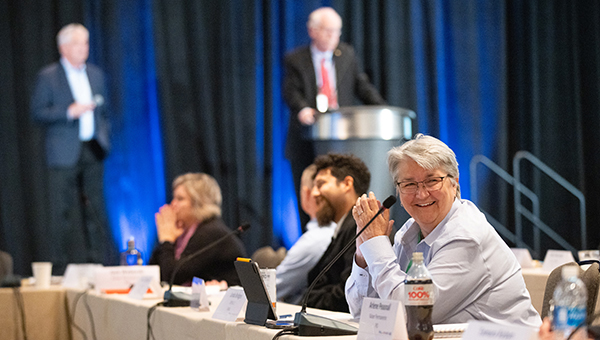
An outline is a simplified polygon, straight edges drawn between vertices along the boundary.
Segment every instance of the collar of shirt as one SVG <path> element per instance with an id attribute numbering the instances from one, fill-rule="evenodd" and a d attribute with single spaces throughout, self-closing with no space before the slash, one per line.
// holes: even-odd
<path id="1" fill-rule="evenodd" d="M 336 86 L 335 68 L 333 64 L 333 51 L 325 51 L 325 52 L 318 50 L 315 46 L 311 44 L 310 48 L 317 84 L 319 88 L 322 86 L 321 65 L 321 60 L 326 59 L 325 66 L 329 74 L 330 80 L 330 84 L 334 90 Z"/>
<path id="2" fill-rule="evenodd" d="M 334 238 L 336 238 L 338 234 L 341 227 L 349 213 L 348 211 L 347 213 L 343 215 L 341 219 L 338 222 L 337 220 L 337 225 L 334 232 L 333 237 Z"/>
<path id="3" fill-rule="evenodd" d="M 456 197 L 449 212 L 444 218 L 432 231 L 429 235 L 418 242 L 418 235 L 420 231 L 419 225 L 418 225 L 415 220 L 402 237 L 401 242 L 409 261 L 412 256 L 412 252 L 423 252 L 424 262 L 426 265 L 430 262 L 429 253 L 430 247 L 441 235 L 445 226 L 451 217 L 461 205 L 461 201 Z"/>
<path id="4" fill-rule="evenodd" d="M 179 260 L 189 241 L 195 232 L 199 224 L 195 224 L 190 227 L 190 228 L 177 238 L 175 245 L 175 256 L 176 260 Z"/>
<path id="5" fill-rule="evenodd" d="M 85 62 L 81 68 L 78 68 L 72 65 L 66 58 L 62 57 L 60 58 L 60 62 L 64 68 L 67 73 L 78 73 L 85 72 L 86 70 L 87 64 L 86 66 Z"/>

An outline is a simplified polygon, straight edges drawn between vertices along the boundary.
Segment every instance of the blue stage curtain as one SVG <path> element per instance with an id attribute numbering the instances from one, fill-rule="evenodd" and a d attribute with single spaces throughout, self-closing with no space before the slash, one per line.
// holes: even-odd
<path id="1" fill-rule="evenodd" d="M 306 31 L 307 15 L 318 6 L 331 5 L 343 18 L 342 40 L 354 46 L 364 69 L 389 104 L 415 110 L 420 131 L 440 138 L 456 152 L 460 167 L 462 196 L 470 198 L 469 162 L 475 154 L 483 154 L 511 173 L 511 159 L 517 150 L 528 149 L 585 192 L 588 203 L 588 226 L 598 217 L 598 199 L 594 193 L 599 180 L 595 170 L 600 163 L 597 148 L 600 30 L 596 24 L 600 5 L 581 1 L 464 1 L 418 0 L 251 1 L 87 0 L 83 2 L 52 0 L 33 5 L 27 1 L 0 2 L 0 144 L 0 247 L 14 254 L 17 273 L 30 273 L 29 262 L 43 257 L 44 227 L 47 216 L 43 146 L 40 131 L 30 122 L 28 102 L 37 70 L 58 58 L 54 34 L 65 24 L 79 21 L 91 29 L 91 60 L 108 72 L 113 126 L 113 151 L 107 161 L 105 186 L 108 212 L 119 250 L 124 248 L 127 237 L 134 236 L 147 259 L 156 239 L 153 213 L 170 198 L 170 180 L 186 171 L 202 171 L 215 175 L 224 192 L 224 217 L 231 228 L 248 219 L 255 226 L 243 239 L 250 252 L 263 245 L 290 246 L 301 233 L 289 164 L 283 155 L 289 112 L 281 96 L 283 54 L 309 41 Z M 514 224 L 510 189 L 483 171 L 478 203 L 511 229 Z M 562 195 L 549 193 L 543 177 L 525 171 L 535 190 L 553 202 L 542 209 L 549 212 L 551 227 L 569 237 L 571 209 L 562 208 L 569 202 Z M 598 234 L 590 227 L 588 231 L 588 247 L 599 243 Z M 543 247 L 556 246 L 548 241 Z"/>
<path id="2" fill-rule="evenodd" d="M 165 184 L 164 163 L 155 66 L 155 52 L 153 36 L 153 23 L 152 0 L 109 1 L 91 0 L 86 2 L 84 23 L 90 31 L 90 61 L 100 65 L 109 76 L 110 103 L 113 114 L 112 119 L 112 148 L 111 153 L 105 162 L 105 195 L 108 214 L 114 237 L 119 251 L 126 250 L 129 237 L 134 237 L 138 249 L 142 251 L 144 262 L 148 261 L 156 240 L 156 229 L 154 221 L 154 214 L 165 201 L 165 188 L 171 186 Z"/>

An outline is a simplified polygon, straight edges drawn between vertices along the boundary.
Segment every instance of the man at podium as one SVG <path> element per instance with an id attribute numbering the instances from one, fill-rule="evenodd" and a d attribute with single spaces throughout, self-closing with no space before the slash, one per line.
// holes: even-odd
<path id="1" fill-rule="evenodd" d="M 313 146 L 311 141 L 303 138 L 308 132 L 308 127 L 314 123 L 318 108 L 323 112 L 329 109 L 336 109 L 341 106 L 353 106 L 356 97 L 368 105 L 385 105 L 386 103 L 376 89 L 369 81 L 367 76 L 362 70 L 351 46 L 340 42 L 342 19 L 336 11 L 329 7 L 322 7 L 312 12 L 309 16 L 307 27 L 311 42 L 310 46 L 302 46 L 288 53 L 285 58 L 285 75 L 283 87 L 284 98 L 291 111 L 285 154 L 291 164 L 293 177 L 296 190 L 298 190 L 302 172 L 315 158 Z M 302 226 L 308 221 L 308 217 L 301 214 Z"/>

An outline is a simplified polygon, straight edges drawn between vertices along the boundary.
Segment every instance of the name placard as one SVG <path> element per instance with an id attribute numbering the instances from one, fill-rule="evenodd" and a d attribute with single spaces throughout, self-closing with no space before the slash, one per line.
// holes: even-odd
<path id="1" fill-rule="evenodd" d="M 378 299 L 374 298 L 364 298 L 361 312 L 359 328 L 357 336 L 357 340 L 377 339 L 398 340 L 408 340 L 408 337 L 404 315 L 404 307 L 399 301 Z"/>
<path id="2" fill-rule="evenodd" d="M 530 327 L 514 325 L 507 326 L 485 321 L 470 321 L 466 330 L 462 337 L 463 340 L 533 340 L 537 339 L 537 333 L 536 329 Z"/>
<path id="3" fill-rule="evenodd" d="M 192 290 L 190 307 L 195 310 L 200 311 L 210 311 L 208 297 L 204 280 L 197 277 L 193 277 L 192 284 Z"/>
<path id="4" fill-rule="evenodd" d="M 548 250 L 546 254 L 542 268 L 546 271 L 550 272 L 554 269 L 566 263 L 575 262 L 573 255 L 570 251 L 564 250 Z"/>
<path id="5" fill-rule="evenodd" d="M 511 250 L 516 257 L 518 261 L 521 266 L 521 268 L 533 268 L 533 261 L 530 253 L 528 249 L 524 248 L 511 248 Z"/>
<path id="6" fill-rule="evenodd" d="M 236 321 L 238 316 L 242 310 L 247 301 L 244 291 L 242 287 L 230 287 L 221 301 L 212 317 L 214 319 L 233 322 Z"/>
<path id="7" fill-rule="evenodd" d="M 95 269 L 104 267 L 100 264 L 68 264 L 63 279 L 62 286 L 67 288 L 82 289 L 87 289 L 91 283 L 93 284 L 95 277 Z"/>
<path id="8" fill-rule="evenodd" d="M 138 280 L 133 286 L 128 294 L 128 297 L 139 300 L 143 299 L 144 295 L 148 290 L 153 279 L 153 277 L 151 276 L 143 276 L 138 279 Z"/>
<path id="9" fill-rule="evenodd" d="M 149 276 L 156 282 L 160 282 L 160 270 L 158 265 L 150 265 L 148 266 L 121 266 L 97 268 L 95 274 L 95 289 L 100 292 L 109 293 L 129 293 L 130 288 L 143 276 Z M 160 294 L 160 292 L 152 292 L 156 293 Z"/>

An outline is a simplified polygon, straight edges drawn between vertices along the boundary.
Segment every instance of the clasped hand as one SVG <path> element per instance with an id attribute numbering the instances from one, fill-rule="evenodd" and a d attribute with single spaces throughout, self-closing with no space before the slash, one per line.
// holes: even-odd
<path id="1" fill-rule="evenodd" d="M 174 243 L 178 237 L 182 235 L 184 231 L 184 229 L 177 225 L 177 219 L 176 214 L 174 210 L 169 204 L 164 204 L 159 210 L 159 212 L 155 213 L 155 219 L 157 230 L 157 235 L 160 243 L 167 242 Z"/>
<path id="2" fill-rule="evenodd" d="M 358 265 L 364 269 L 366 266 L 366 262 L 360 251 L 360 245 L 371 238 L 379 236 L 390 236 L 394 222 L 393 220 L 389 220 L 389 210 L 387 209 L 380 214 L 362 234 L 356 239 L 356 254 L 355 258 Z M 357 226 L 357 234 L 377 213 L 382 205 L 376 198 L 373 192 L 370 192 L 368 196 L 365 194 L 358 198 L 356 203 L 352 210 L 352 214 Z"/>

